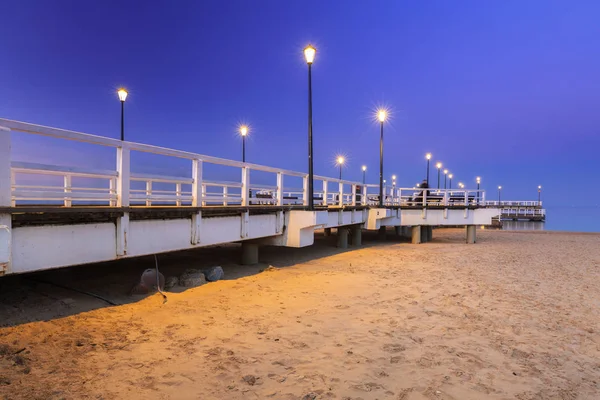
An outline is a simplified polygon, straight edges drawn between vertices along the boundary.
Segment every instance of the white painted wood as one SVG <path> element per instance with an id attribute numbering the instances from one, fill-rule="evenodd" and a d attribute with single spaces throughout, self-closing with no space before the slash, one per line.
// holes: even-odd
<path id="1" fill-rule="evenodd" d="M 14 207 L 16 206 L 16 197 L 14 196 L 14 192 L 16 185 L 16 176 L 15 172 L 11 170 L 10 174 L 11 184 L 11 206 Z"/>
<path id="2" fill-rule="evenodd" d="M 65 175 L 64 178 L 64 191 L 65 195 L 64 200 L 64 206 L 67 207 L 71 207 L 72 203 L 70 195 L 72 187 L 71 180 L 71 175 Z"/>
<path id="3" fill-rule="evenodd" d="M 344 185 L 341 181 L 339 184 L 339 195 L 338 204 L 339 206 L 343 206 L 344 204 L 344 195 L 343 191 Z"/>
<path id="4" fill-rule="evenodd" d="M 192 205 L 196 207 L 203 205 L 202 200 L 205 191 L 205 187 L 202 183 L 203 177 L 203 165 L 201 159 L 194 159 L 192 163 L 192 199 Z"/>
<path id="5" fill-rule="evenodd" d="M 116 227 L 116 256 L 124 256 L 128 255 L 129 226 L 130 224 L 129 217 L 129 213 L 125 212 L 123 216 L 117 218 Z"/>
<path id="6" fill-rule="evenodd" d="M 14 182 L 11 178 L 11 133 L 9 129 L 0 127 L 0 207 L 10 207 L 12 204 L 12 186 Z"/>
<path id="7" fill-rule="evenodd" d="M 182 190 L 181 183 L 177 183 L 176 186 L 176 194 L 177 198 L 176 203 L 177 206 L 181 206 L 182 205 L 181 198 L 182 194 Z M 192 200 L 191 198 L 190 196 L 190 200 Z"/>
<path id="8" fill-rule="evenodd" d="M 30 227 L 20 227 L 12 229 L 13 239 L 12 272 L 17 273 L 29 272 L 66 266 L 98 262 L 115 259 L 115 250 L 116 232 L 114 223 L 104 223 L 100 224 L 58 225 L 49 225 Z"/>
<path id="9" fill-rule="evenodd" d="M 302 191 L 303 205 L 308 205 L 309 198 L 308 191 L 308 175 L 307 175 L 303 177 L 303 186 Z"/>
<path id="10" fill-rule="evenodd" d="M 130 150 L 126 143 L 122 143 L 122 147 L 117 147 L 117 170 L 118 174 L 117 181 L 117 206 L 122 207 L 130 206 L 129 200 L 130 178 Z"/>
<path id="11" fill-rule="evenodd" d="M 11 164 L 13 171 L 21 173 L 56 175 L 63 175 L 68 173 L 72 176 L 100 178 L 105 178 L 115 177 L 119 174 L 117 171 L 107 170 L 101 170 L 85 168 L 66 166 L 55 165 L 27 162 L 13 161 Z"/>
<path id="12" fill-rule="evenodd" d="M 181 184 L 193 184 L 193 178 L 178 177 L 161 175 L 147 174 L 133 173 L 135 174 L 130 174 L 130 181 L 146 181 L 150 180 L 154 182 L 168 183 Z"/>
<path id="13" fill-rule="evenodd" d="M 150 180 L 146 182 L 146 187 L 145 191 L 146 195 L 146 206 L 150 206 L 152 205 L 152 201 L 150 197 L 152 196 L 152 181 Z"/>
<path id="14" fill-rule="evenodd" d="M 241 213 L 240 228 L 240 237 L 241 239 L 245 239 L 249 237 L 249 232 L 250 216 L 248 211 Z"/>
<path id="15" fill-rule="evenodd" d="M 241 197 L 242 205 L 245 206 L 249 205 L 249 199 L 250 177 L 250 169 L 247 167 L 243 167 L 242 170 L 242 188 Z"/>
<path id="16" fill-rule="evenodd" d="M 284 180 L 284 174 L 278 171 L 277 176 L 277 186 L 276 199 L 276 203 L 279 207 L 283 205 L 283 200 Z"/>
<path id="17" fill-rule="evenodd" d="M 323 205 L 327 205 L 328 203 L 328 182 L 327 180 L 323 180 Z"/>
<path id="18" fill-rule="evenodd" d="M 190 247 L 191 227 L 190 219 L 175 219 L 171 220 L 148 220 L 132 221 L 129 225 L 129 231 L 127 243 L 127 256 L 136 256 L 189 248 Z"/>
<path id="19" fill-rule="evenodd" d="M 228 205 L 228 187 L 226 186 L 224 186 L 222 190 L 223 190 L 223 205 L 226 206 Z"/>
<path id="20" fill-rule="evenodd" d="M 192 225 L 191 244 L 193 245 L 197 245 L 201 243 L 201 231 L 202 217 L 202 213 L 201 211 L 192 215 L 192 222 L 191 227 Z"/>
<path id="21" fill-rule="evenodd" d="M 356 206 L 356 192 L 357 186 L 356 184 L 352 184 L 351 187 L 351 204 L 352 206 Z"/>

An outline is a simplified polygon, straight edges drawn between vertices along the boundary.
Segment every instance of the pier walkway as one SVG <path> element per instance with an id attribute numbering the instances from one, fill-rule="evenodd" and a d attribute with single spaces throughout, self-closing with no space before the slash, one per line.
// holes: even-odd
<path id="1" fill-rule="evenodd" d="M 546 217 L 546 211 L 543 207 L 541 201 L 486 201 L 486 206 L 498 208 L 502 211 L 500 215 L 501 220 L 511 220 L 518 221 L 516 220 L 537 221 L 545 221 Z"/>
<path id="2" fill-rule="evenodd" d="M 475 226 L 491 224 L 491 219 L 498 216 L 500 209 L 485 201 L 485 191 L 461 189 L 446 190 L 385 187 L 383 206 L 379 205 L 379 186 L 321 176 L 314 176 L 314 210 L 307 209 L 308 174 L 181 151 L 4 119 L 0 119 L 0 275 L 19 273 L 181 250 L 224 243 L 242 242 L 243 263 L 257 263 L 259 245 L 301 247 L 313 244 L 315 229 L 325 229 L 326 234 L 336 227 L 339 247 L 346 247 L 350 236 L 352 245 L 360 246 L 362 229 L 385 231 L 386 227 L 395 227 L 397 233 L 412 237 L 413 244 L 431 240 L 433 226 L 466 226 L 466 242 L 475 243 Z M 49 137 L 59 141 L 59 147 L 70 141 L 85 143 L 84 158 L 107 151 L 114 152 L 115 168 L 94 169 L 68 163 L 58 165 L 17 159 L 11 145 L 16 135 Z M 149 154 L 186 164 L 184 173 L 171 175 L 145 172 L 141 154 Z M 35 159 L 40 152 L 26 146 L 25 156 Z"/>

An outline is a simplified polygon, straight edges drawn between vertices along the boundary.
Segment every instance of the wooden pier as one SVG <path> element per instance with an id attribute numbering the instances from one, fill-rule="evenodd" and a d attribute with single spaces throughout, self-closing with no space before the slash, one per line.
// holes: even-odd
<path id="1" fill-rule="evenodd" d="M 500 216 L 500 220 L 527 221 L 535 221 L 544 222 L 546 218 L 546 212 L 541 201 L 487 201 L 486 205 L 493 207 L 500 208 L 501 212 Z"/>

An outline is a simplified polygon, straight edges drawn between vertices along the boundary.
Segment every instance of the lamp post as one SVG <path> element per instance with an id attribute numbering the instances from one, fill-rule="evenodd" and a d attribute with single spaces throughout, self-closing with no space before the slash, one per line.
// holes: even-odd
<path id="1" fill-rule="evenodd" d="M 458 183 L 459 187 L 459 188 L 463 189 L 464 188 L 464 184 L 461 182 Z"/>
<path id="2" fill-rule="evenodd" d="M 337 159 L 337 163 L 339 166 L 339 178 L 341 181 L 342 177 L 342 167 L 344 163 L 345 160 L 343 156 L 338 156 Z"/>
<path id="3" fill-rule="evenodd" d="M 430 165 L 431 153 L 427 153 L 426 156 L 427 164 L 426 181 L 429 187 L 429 169 Z"/>
<path id="4" fill-rule="evenodd" d="M 440 162 L 439 161 L 436 165 L 436 166 L 438 170 L 437 189 L 440 189 L 440 170 L 442 167 L 442 163 Z"/>
<path id="5" fill-rule="evenodd" d="M 313 149 L 312 114 L 312 93 L 311 70 L 312 64 L 315 58 L 316 50 L 313 46 L 309 45 L 304 49 L 304 54 L 308 67 L 308 159 L 309 163 L 308 170 L 308 210 L 314 210 L 313 179 Z"/>
<path id="6" fill-rule="evenodd" d="M 448 170 L 446 169 L 444 169 L 444 189 L 447 189 L 447 178 Z"/>
<path id="7" fill-rule="evenodd" d="M 540 184 L 538 187 L 538 206 L 542 205 L 541 204 L 541 191 L 542 187 Z"/>
<path id="8" fill-rule="evenodd" d="M 128 93 L 124 88 L 120 88 L 117 93 L 118 93 L 118 96 L 121 103 L 121 141 L 124 141 L 124 104 L 127 97 Z"/>
<path id="9" fill-rule="evenodd" d="M 452 189 L 452 182 L 453 174 L 450 173 L 448 176 L 449 180 L 449 189 Z"/>
<path id="10" fill-rule="evenodd" d="M 481 177 L 477 176 L 479 177 L 476 177 L 477 189 L 477 199 L 479 203 L 480 194 L 479 190 L 480 190 Z"/>
<path id="11" fill-rule="evenodd" d="M 363 176 L 363 185 L 365 185 L 366 181 L 366 172 L 367 168 L 366 165 L 364 165 L 362 166 Z"/>
<path id="12" fill-rule="evenodd" d="M 245 146 L 246 141 L 246 137 L 248 133 L 248 128 L 246 125 L 242 125 L 239 130 L 242 137 L 242 144 L 243 142 L 242 151 L 242 159 L 245 164 L 246 159 L 245 155 L 246 151 L 245 152 L 246 144 Z"/>
<path id="13" fill-rule="evenodd" d="M 501 192 L 502 186 L 498 186 L 498 204 L 500 207 L 501 196 Z"/>
<path id="14" fill-rule="evenodd" d="M 380 109 L 377 113 L 378 120 L 380 121 L 380 183 L 379 204 L 382 208 L 384 203 L 383 198 L 383 182 L 384 184 L 383 175 L 383 129 L 384 123 L 387 117 L 387 113 L 384 109 Z"/>

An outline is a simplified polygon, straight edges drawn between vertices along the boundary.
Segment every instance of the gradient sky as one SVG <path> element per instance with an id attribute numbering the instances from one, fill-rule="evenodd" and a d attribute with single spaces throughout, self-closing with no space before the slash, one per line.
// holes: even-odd
<path id="1" fill-rule="evenodd" d="M 370 183 L 377 180 L 379 158 L 378 127 L 371 115 L 378 104 L 390 107 L 393 118 L 385 130 L 385 176 L 398 175 L 400 186 L 412 186 L 425 177 L 425 152 L 430 152 L 454 173 L 456 179 L 473 188 L 475 176 L 480 175 L 491 199 L 496 196 L 496 186 L 503 185 L 503 199 L 536 199 L 538 183 L 548 204 L 598 205 L 598 150 L 600 146 L 600 2 L 596 1 L 276 1 L 84 1 L 20 0 L 0 4 L 0 117 L 118 138 L 121 109 L 115 91 L 123 84 L 130 92 L 126 105 L 126 138 L 130 140 L 240 160 L 241 145 L 235 126 L 245 120 L 252 128 L 246 156 L 249 162 L 296 170 L 307 171 L 307 69 L 301 50 L 309 41 L 318 48 L 313 70 L 315 174 L 338 176 L 333 161 L 336 153 L 344 153 L 350 160 L 343 177 L 361 180 L 361 164 L 367 164 Z M 39 146 L 29 154 L 63 157 L 61 147 Z M 96 163 L 97 154 L 73 160 Z M 24 150 L 15 137 L 15 152 Z"/>

